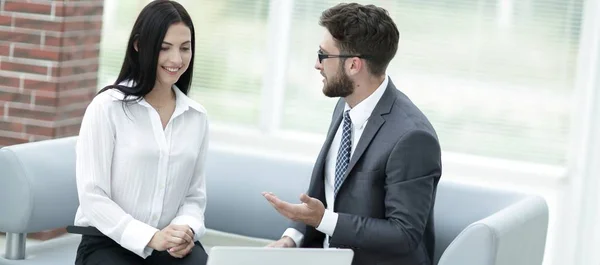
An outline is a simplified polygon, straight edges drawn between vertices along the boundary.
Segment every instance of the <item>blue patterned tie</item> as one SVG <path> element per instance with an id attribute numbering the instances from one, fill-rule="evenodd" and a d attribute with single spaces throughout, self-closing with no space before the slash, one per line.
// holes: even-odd
<path id="1" fill-rule="evenodd" d="M 343 182 L 343 179 L 350 161 L 351 152 L 352 144 L 352 138 L 351 140 L 352 130 L 351 132 L 352 125 L 349 113 L 350 109 L 344 112 L 343 123 L 343 130 L 335 168 L 334 196 L 337 195 L 338 190 Z"/>

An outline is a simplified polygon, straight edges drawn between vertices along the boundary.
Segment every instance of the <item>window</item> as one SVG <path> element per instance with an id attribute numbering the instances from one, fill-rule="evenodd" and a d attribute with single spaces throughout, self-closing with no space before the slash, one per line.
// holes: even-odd
<path id="1" fill-rule="evenodd" d="M 194 72 L 190 97 L 202 103 L 210 113 L 212 119 L 220 122 L 247 125 L 258 124 L 262 80 L 264 73 L 264 63 L 266 28 L 268 13 L 268 1 L 222 0 L 218 1 L 206 0 L 187 0 L 179 1 L 188 11 L 194 22 L 196 37 Z M 103 87 L 114 82 L 119 73 L 130 31 L 140 11 L 149 1 L 145 0 L 135 1 L 126 1 L 106 0 L 103 38 L 101 46 L 101 63 L 99 71 L 99 86 Z"/>
<path id="2" fill-rule="evenodd" d="M 101 36 L 100 58 L 98 84 L 99 89 L 113 83 L 116 79 L 119 73 L 124 56 L 130 32 L 136 18 L 133 14 L 139 12 L 148 1 L 129 1 L 105 0 L 105 4 L 103 14 L 102 37 Z"/>
<path id="3" fill-rule="evenodd" d="M 387 71 L 398 88 L 409 96 L 426 114 L 437 129 L 444 151 L 512 160 L 564 166 L 570 122 L 571 101 L 582 11 L 582 0 L 439 0 L 427 1 L 401 0 L 358 1 L 376 4 L 387 9 L 397 24 L 401 37 L 398 53 Z M 239 125 L 252 128 L 261 128 L 265 112 L 280 112 L 267 130 L 309 133 L 325 135 L 336 99 L 327 98 L 321 93 L 322 84 L 320 74 L 313 68 L 316 58 L 316 49 L 322 38 L 322 28 L 317 24 L 321 12 L 338 1 L 281 0 L 277 2 L 233 0 L 220 1 L 200 0 L 179 1 L 188 9 L 195 23 L 197 39 L 195 69 L 191 97 L 202 103 L 208 110 L 214 123 Z M 129 32 L 137 14 L 149 0 L 129 1 L 107 0 L 101 53 L 100 86 L 113 82 L 119 70 Z M 273 30 L 269 25 L 285 25 L 286 34 L 280 29 Z M 273 98 L 281 103 L 265 108 Z"/>
<path id="4" fill-rule="evenodd" d="M 388 69 L 388 73 L 398 89 L 407 94 L 428 116 L 438 132 L 443 149 L 447 151 L 490 157 L 564 166 L 570 121 L 571 102 L 578 45 L 582 5 L 581 0 L 447 0 L 417 1 L 407 0 L 393 1 L 359 1 L 376 4 L 387 9 L 399 28 L 400 40 L 398 53 Z M 339 2 L 338 1 L 294 1 L 291 29 L 291 42 L 286 75 L 284 113 L 282 126 L 286 129 L 320 133 L 324 133 L 327 129 L 334 100 L 325 98 L 321 91 L 321 76 L 313 68 L 316 58 L 316 51 L 323 35 L 318 21 L 321 11 Z"/>

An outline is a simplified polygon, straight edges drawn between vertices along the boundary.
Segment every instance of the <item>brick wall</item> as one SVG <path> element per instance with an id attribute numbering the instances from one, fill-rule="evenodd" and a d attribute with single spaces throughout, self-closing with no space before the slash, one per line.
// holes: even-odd
<path id="1" fill-rule="evenodd" d="M 96 92 L 103 8 L 104 0 L 0 0 L 0 146 L 77 135 L 84 111 Z M 43 240 L 55 237 L 66 232 L 63 227 L 53 230 L 30 234 L 29 237 Z"/>
<path id="2" fill-rule="evenodd" d="M 83 112 L 96 92 L 103 7 L 104 0 L 34 0 L 0 0 L 0 146 L 70 136 L 78 133 Z"/>

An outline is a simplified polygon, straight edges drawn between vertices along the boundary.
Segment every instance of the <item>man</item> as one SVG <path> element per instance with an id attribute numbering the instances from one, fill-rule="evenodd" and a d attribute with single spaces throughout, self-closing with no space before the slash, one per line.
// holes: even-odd
<path id="1" fill-rule="evenodd" d="M 300 195 L 301 204 L 292 204 L 281 200 L 274 194 L 267 192 L 262 195 L 282 214 L 292 220 L 292 227 L 286 230 L 281 239 L 268 246 L 274 247 L 316 247 L 351 248 L 354 252 L 353 265 L 382 264 L 411 265 L 432 265 L 434 241 L 433 210 L 437 184 L 441 175 L 441 159 L 440 148 L 434 128 L 420 110 L 401 92 L 394 85 L 386 74 L 386 68 L 397 52 L 399 33 L 395 24 L 384 9 L 371 5 L 352 4 L 337 5 L 323 12 L 319 24 L 326 29 L 324 38 L 319 48 L 318 57 L 315 67 L 324 78 L 323 93 L 329 97 L 341 97 L 334 111 L 326 140 L 316 162 L 307 194 Z"/>

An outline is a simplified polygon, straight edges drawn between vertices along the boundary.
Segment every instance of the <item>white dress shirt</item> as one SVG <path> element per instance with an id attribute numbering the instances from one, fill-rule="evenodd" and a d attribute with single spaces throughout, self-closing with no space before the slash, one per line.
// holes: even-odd
<path id="1" fill-rule="evenodd" d="M 176 107 L 164 131 L 158 112 L 143 99 L 122 105 L 124 96 L 120 91 L 111 89 L 96 96 L 86 109 L 77 142 L 76 153 L 76 179 L 80 204 L 75 217 L 75 225 L 84 226 L 93 226 L 125 248 L 144 258 L 148 257 L 153 250 L 147 246 L 154 234 L 170 224 L 188 225 L 195 233 L 194 240 L 198 240 L 205 232 L 204 215 L 206 204 L 205 175 L 205 160 L 208 142 L 208 119 L 205 109 L 182 93 L 177 87 L 173 86 L 176 98 Z"/>
<path id="2" fill-rule="evenodd" d="M 329 248 L 329 239 L 333 234 L 337 224 L 338 214 L 333 212 L 334 206 L 334 193 L 335 171 L 337 156 L 341 140 L 342 133 L 343 119 L 337 130 L 326 157 L 325 172 L 325 179 L 324 183 L 327 208 L 319 225 L 316 229 L 326 235 L 324 242 L 324 248 Z M 372 112 L 386 90 L 389 80 L 388 75 L 375 91 L 368 97 L 351 109 L 346 102 L 344 111 L 350 110 L 349 114 L 352 122 L 352 137 L 351 158 Z M 304 235 L 294 228 L 289 228 L 284 232 L 283 236 L 289 236 L 296 244 L 299 247 L 303 239 Z"/>

